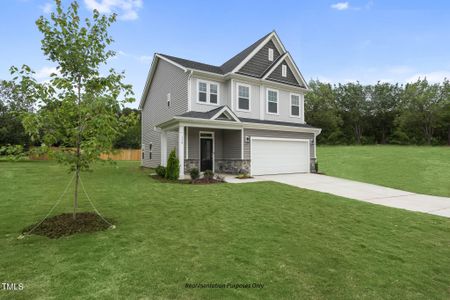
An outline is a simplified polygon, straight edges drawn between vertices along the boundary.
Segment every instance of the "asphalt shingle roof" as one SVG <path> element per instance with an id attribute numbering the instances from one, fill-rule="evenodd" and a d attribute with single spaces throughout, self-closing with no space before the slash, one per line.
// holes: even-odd
<path id="1" fill-rule="evenodd" d="M 308 128 L 318 128 L 307 124 L 289 122 L 279 121 L 263 120 L 248 118 L 239 118 L 240 122 L 254 123 L 272 125 L 289 126 L 293 127 Z M 177 116 L 181 117 L 184 117 L 202 119 L 210 119 L 225 106 L 221 106 L 206 112 L 190 111 Z"/>
<path id="2" fill-rule="evenodd" d="M 223 75 L 230 72 L 237 66 L 256 48 L 257 48 L 260 43 L 269 36 L 273 32 L 270 32 L 260 39 L 230 59 L 220 66 L 217 66 L 203 63 L 172 56 L 165 54 L 158 53 L 158 54 L 179 64 L 187 68 L 199 70 L 214 73 Z"/>

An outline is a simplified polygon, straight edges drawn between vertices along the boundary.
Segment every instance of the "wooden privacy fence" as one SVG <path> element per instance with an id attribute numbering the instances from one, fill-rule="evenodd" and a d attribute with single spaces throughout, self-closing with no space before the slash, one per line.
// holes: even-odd
<path id="1" fill-rule="evenodd" d="M 101 154 L 99 158 L 105 160 L 109 159 L 117 161 L 137 161 L 141 159 L 141 150 L 139 149 L 117 149 L 111 154 Z M 49 160 L 49 158 L 47 154 L 42 154 L 44 155 L 30 155 L 30 159 L 35 160 Z M 53 150 L 57 150 L 57 147 L 56 149 Z"/>
<path id="2" fill-rule="evenodd" d="M 118 161 L 121 160 L 131 161 L 136 160 L 140 160 L 141 158 L 141 150 L 139 149 L 118 149 L 117 152 L 110 154 L 101 154 L 100 157 L 102 159 L 109 159 Z"/>

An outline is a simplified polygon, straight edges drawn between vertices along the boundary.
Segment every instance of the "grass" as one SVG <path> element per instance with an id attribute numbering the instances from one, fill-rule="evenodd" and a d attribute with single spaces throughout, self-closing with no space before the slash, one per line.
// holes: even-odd
<path id="1" fill-rule="evenodd" d="M 320 171 L 328 175 L 381 185 L 394 188 L 418 193 L 450 197 L 450 147 L 400 146 L 321 146 L 317 148 Z"/>
<path id="2" fill-rule="evenodd" d="M 0 298 L 9 299 L 51 298 L 64 299 L 76 298 L 107 299 L 203 299 L 217 298 L 232 299 L 242 298 L 255 299 L 356 299 L 448 299 L 450 295 L 450 219 L 378 206 L 274 183 L 264 182 L 241 184 L 196 185 L 161 183 L 148 176 L 149 171 L 139 169 L 137 163 L 122 162 L 115 166 L 97 165 L 94 172 L 82 174 L 87 191 L 105 216 L 116 220 L 117 229 L 89 234 L 79 234 L 55 240 L 34 235 L 18 241 L 17 236 L 24 227 L 41 219 L 52 206 L 71 177 L 64 168 L 51 162 L 0 162 L 0 282 L 24 283 L 24 291 L 16 292 L 0 290 Z M 263 283 L 263 289 L 185 289 L 185 283 Z M 71 198 L 67 195 L 54 213 L 71 212 Z M 81 211 L 91 210 L 86 200 L 81 199 Z"/>

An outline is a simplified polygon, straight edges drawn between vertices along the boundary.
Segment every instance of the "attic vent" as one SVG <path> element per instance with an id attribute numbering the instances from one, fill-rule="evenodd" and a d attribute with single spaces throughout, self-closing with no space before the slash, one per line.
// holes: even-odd
<path id="1" fill-rule="evenodd" d="M 232 120 L 229 116 L 224 113 L 223 113 L 216 118 L 218 120 L 225 120 L 230 121 Z"/>
<path id="2" fill-rule="evenodd" d="M 273 49 L 271 48 L 269 48 L 268 51 L 268 59 L 269 61 L 273 61 L 274 53 Z"/>
<path id="3" fill-rule="evenodd" d="M 287 77 L 287 67 L 284 63 L 282 66 L 282 77 Z"/>

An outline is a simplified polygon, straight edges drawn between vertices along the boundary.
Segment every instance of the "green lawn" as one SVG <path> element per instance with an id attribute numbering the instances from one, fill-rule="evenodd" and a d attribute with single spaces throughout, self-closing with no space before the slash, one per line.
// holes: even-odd
<path id="1" fill-rule="evenodd" d="M 35 235 L 18 241 L 20 230 L 44 216 L 62 191 L 70 178 L 65 169 L 51 162 L 0 162 L 0 281 L 23 283 L 26 288 L 20 292 L 0 291 L 0 298 L 20 299 L 45 298 L 66 299 L 88 295 L 93 299 L 156 299 L 246 298 L 255 299 L 381 299 L 450 299 L 450 219 L 378 206 L 274 183 L 199 185 L 160 183 L 150 178 L 147 170 L 140 170 L 137 163 L 119 163 L 117 167 L 106 165 L 97 166 L 94 172 L 83 175 L 87 190 L 105 216 L 116 220 L 117 229 L 93 234 L 80 234 L 55 240 Z M 184 283 L 263 283 L 263 289 L 187 289 Z M 71 199 L 66 196 L 56 212 L 70 212 Z M 87 201 L 81 200 L 83 210 L 88 209 Z"/>
<path id="2" fill-rule="evenodd" d="M 321 146 L 317 148 L 320 171 L 328 175 L 381 185 L 413 192 L 450 197 L 450 147 L 400 146 Z"/>

